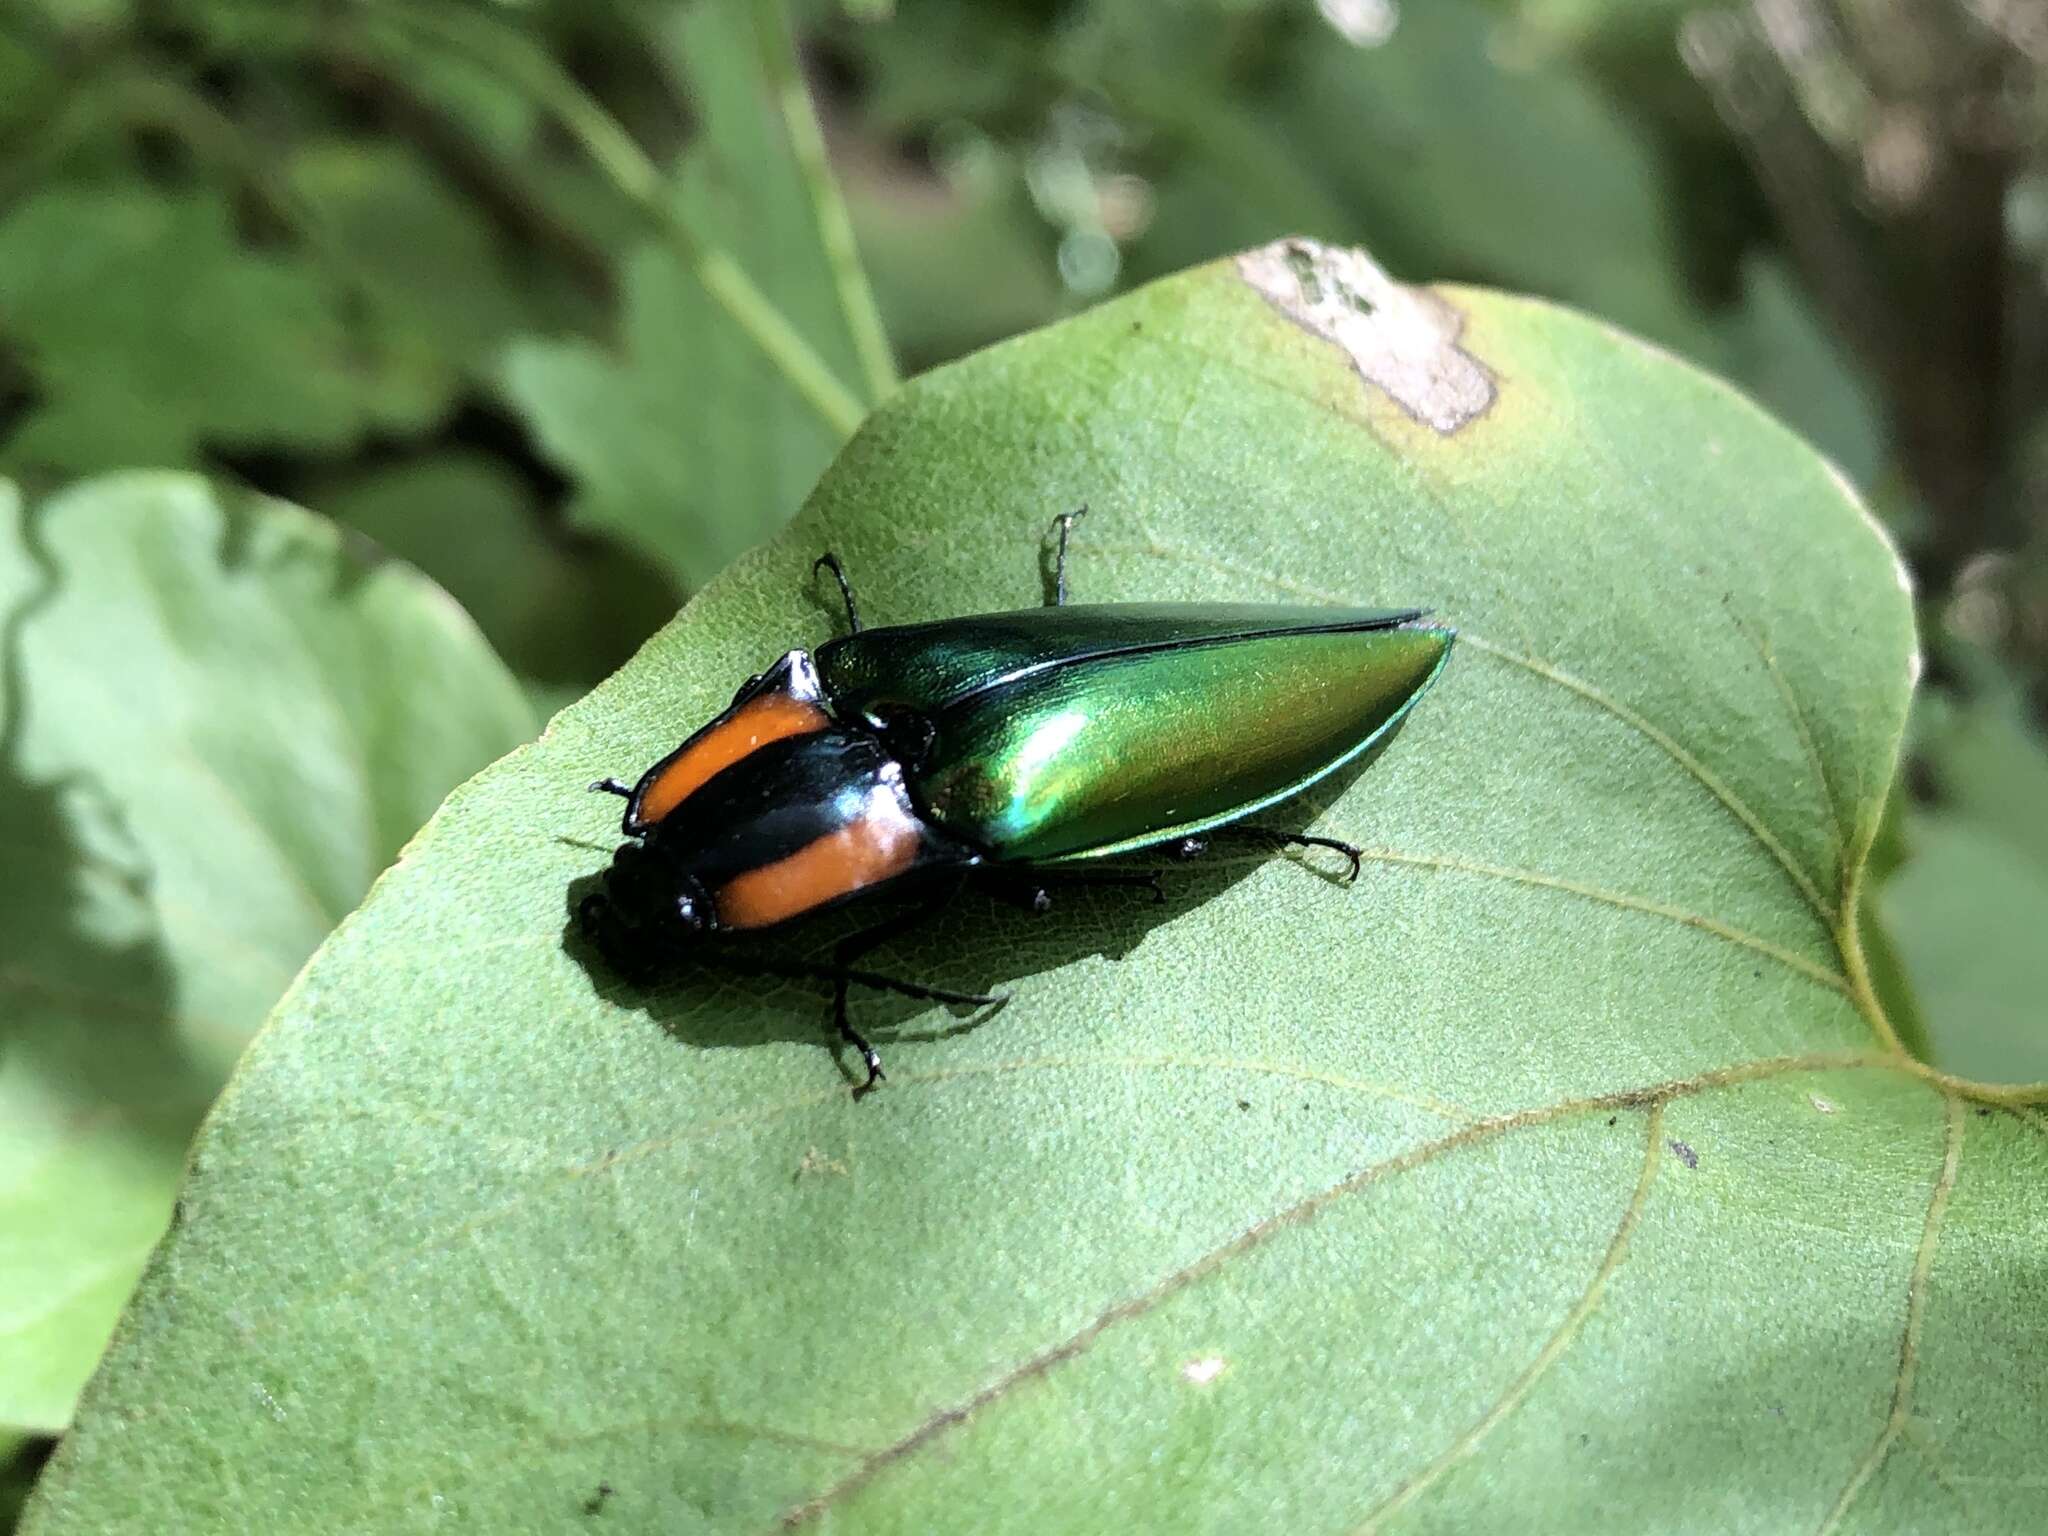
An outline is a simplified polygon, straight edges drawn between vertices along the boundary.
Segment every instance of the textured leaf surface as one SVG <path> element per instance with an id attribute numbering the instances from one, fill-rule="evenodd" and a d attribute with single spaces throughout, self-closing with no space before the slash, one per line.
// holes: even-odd
<path id="1" fill-rule="evenodd" d="M 452 800 L 285 1001 L 200 1138 L 182 1212 L 28 1520 L 32 1533 L 273 1529 L 315 1509 L 367 1530 L 582 1530 L 587 1504 L 642 1530 L 1648 1531 L 2022 1529 L 2041 1520 L 2047 1138 L 2034 1110 L 1991 1106 L 1890 1051 L 1841 919 L 1879 817 L 1907 702 L 1915 639 L 1896 563 L 1853 497 L 1812 452 L 1726 388 L 1574 314 L 1478 290 L 1422 295 L 1305 248 L 1262 253 L 1261 282 L 1359 347 L 1355 361 L 1220 262 L 926 377 L 891 400 L 838 458 L 793 531 L 717 580 L 626 670 Z M 1366 879 L 1342 888 L 1288 858 L 1239 857 L 1173 871 L 1166 908 L 1082 893 L 1041 919 L 967 900 L 889 965 L 952 986 L 1010 986 L 1010 1007 L 980 1024 L 867 999 L 893 1077 L 858 1103 L 820 1045 L 825 1003 L 805 990 L 696 978 L 639 996 L 588 973 L 564 935 L 575 882 L 601 865 L 618 813 L 581 786 L 644 765 L 785 646 L 824 639 L 831 609 L 805 582 L 818 547 L 843 554 L 877 623 L 1033 602 L 1047 516 L 1088 501 L 1074 584 L 1082 598 L 1429 602 L 1463 631 L 1448 673 L 1381 760 L 1301 819 L 1370 846 Z"/>
<path id="2" fill-rule="evenodd" d="M 334 531 L 283 503 L 222 499 L 195 477 L 148 473 L 95 480 L 27 511 L 0 482 L 0 721 L 0 840 L 8 852 L 0 906 L 0 1427 L 60 1428 L 169 1212 L 188 1137 L 242 1047 L 302 962 L 456 781 L 531 734 L 530 718 L 508 675 L 447 596 L 395 561 L 369 566 L 344 552 Z"/>

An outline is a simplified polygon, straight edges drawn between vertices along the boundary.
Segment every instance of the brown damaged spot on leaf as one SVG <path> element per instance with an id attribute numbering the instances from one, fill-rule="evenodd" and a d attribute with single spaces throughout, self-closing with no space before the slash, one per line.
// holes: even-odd
<path id="1" fill-rule="evenodd" d="M 1414 419 L 1449 436 L 1486 412 L 1497 396 L 1493 374 L 1457 344 L 1465 316 L 1433 292 L 1396 283 L 1363 252 L 1293 236 L 1241 254 L 1236 259 L 1240 275 L 1284 315 L 1313 334 L 1342 348 L 1365 380 L 1380 389 Z"/>

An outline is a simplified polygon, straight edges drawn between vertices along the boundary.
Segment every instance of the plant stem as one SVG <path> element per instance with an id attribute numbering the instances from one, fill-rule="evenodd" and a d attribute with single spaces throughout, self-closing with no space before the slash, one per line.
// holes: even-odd
<path id="1" fill-rule="evenodd" d="M 897 386 L 898 376 L 880 314 L 861 262 L 847 208 L 829 164 L 826 147 L 814 103 L 801 76 L 785 0 L 754 0 L 755 20 L 766 86 L 780 108 L 799 173 L 809 193 L 820 243 L 833 274 L 840 304 L 873 400 L 881 400 Z"/>
<path id="2" fill-rule="evenodd" d="M 435 7 L 375 5 L 369 14 L 427 34 L 472 56 L 524 91 L 562 124 L 611 183 L 657 226 L 706 291 L 827 425 L 842 436 L 850 436 L 866 415 L 865 407 L 728 253 L 705 235 L 668 195 L 663 174 L 617 120 L 547 54 L 518 33 L 479 13 L 444 3 Z"/>

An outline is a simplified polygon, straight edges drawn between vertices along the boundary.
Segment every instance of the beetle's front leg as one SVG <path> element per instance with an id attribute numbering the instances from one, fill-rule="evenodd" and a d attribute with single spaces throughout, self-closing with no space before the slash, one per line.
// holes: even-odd
<path id="1" fill-rule="evenodd" d="M 885 1077 L 880 1056 L 869 1042 L 852 1027 L 848 1010 L 848 990 L 851 983 L 863 979 L 862 974 L 850 970 L 855 960 L 883 944 L 909 932 L 935 916 L 951 897 L 951 889 L 916 907 L 846 937 L 835 945 L 833 953 L 834 989 L 834 1019 L 840 1038 L 860 1052 L 869 1076 L 856 1092 L 866 1093 Z M 915 983 L 897 987 L 915 994 Z"/>
<path id="2" fill-rule="evenodd" d="M 852 590 L 840 562 L 834 553 L 827 551 L 816 560 L 812 568 L 813 577 L 820 569 L 828 570 L 837 584 L 846 610 L 849 633 L 858 634 L 863 627 Z"/>
<path id="3" fill-rule="evenodd" d="M 1055 560 L 1054 594 L 1048 606 L 1066 606 L 1068 590 L 1066 573 L 1069 539 L 1073 524 L 1086 514 L 1088 509 L 1085 504 L 1070 513 L 1062 514 L 1055 519 L 1054 527 L 1057 532 L 1057 550 Z"/>

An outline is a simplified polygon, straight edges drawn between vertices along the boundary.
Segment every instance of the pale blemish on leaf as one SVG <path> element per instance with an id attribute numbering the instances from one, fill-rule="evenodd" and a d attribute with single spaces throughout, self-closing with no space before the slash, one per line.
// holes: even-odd
<path id="1" fill-rule="evenodd" d="M 799 1181 L 807 1175 L 825 1175 L 848 1177 L 851 1172 L 850 1166 L 844 1159 L 825 1155 L 814 1145 L 806 1150 L 796 1169 L 794 1177 Z"/>
<path id="2" fill-rule="evenodd" d="M 1490 409 L 1497 391 L 1491 372 L 1457 344 L 1465 316 L 1433 292 L 1398 284 L 1363 252 L 1293 236 L 1241 254 L 1236 263 L 1243 278 L 1294 323 L 1343 349 L 1364 379 L 1380 389 L 1413 418 L 1448 436 Z"/>
<path id="3" fill-rule="evenodd" d="M 1184 1380 L 1195 1386 L 1205 1386 L 1216 1380 L 1227 1369 L 1227 1363 L 1221 1356 L 1207 1355 L 1189 1361 L 1182 1367 L 1181 1374 Z"/>
<path id="4" fill-rule="evenodd" d="M 1809 1101 L 1816 1111 L 1824 1115 L 1831 1115 L 1837 1112 L 1838 1107 L 1834 1102 L 1819 1094 L 1809 1094 Z"/>

